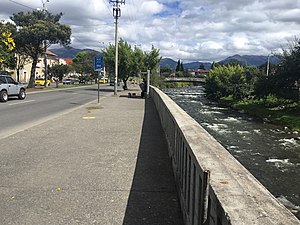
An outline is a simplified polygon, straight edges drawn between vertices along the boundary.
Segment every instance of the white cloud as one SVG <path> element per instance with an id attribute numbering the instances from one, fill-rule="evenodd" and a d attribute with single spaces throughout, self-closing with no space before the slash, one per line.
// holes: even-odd
<path id="1" fill-rule="evenodd" d="M 140 11 L 143 13 L 152 15 L 155 14 L 160 13 L 162 11 L 163 7 L 164 6 L 156 1 L 145 1 L 147 2 L 143 2 L 140 7 L 141 7 Z"/>
<path id="2" fill-rule="evenodd" d="M 272 49 L 277 49 L 286 44 L 287 40 L 300 35 L 300 0 L 274 0 L 270 1 L 264 0 L 233 0 L 229 1 L 215 0 L 126 0 L 126 4 L 121 6 L 121 16 L 119 20 L 119 36 L 133 45 L 141 46 L 143 50 L 149 50 L 152 45 L 160 49 L 162 57 L 171 57 L 175 60 L 181 59 L 185 61 L 200 60 L 218 60 L 234 54 L 262 54 L 267 55 Z M 77 47 L 98 49 L 103 42 L 107 45 L 114 42 L 114 19 L 112 15 L 112 7 L 107 0 L 63 0 L 51 0 L 46 4 L 49 11 L 53 13 L 64 12 L 62 22 L 70 25 L 72 29 L 72 46 Z M 23 5 L 35 8 L 42 6 L 40 0 L 19 0 L 17 4 L 7 0 L 0 0 L 0 19 L 7 19 L 14 13 L 24 10 L 30 10 Z"/>

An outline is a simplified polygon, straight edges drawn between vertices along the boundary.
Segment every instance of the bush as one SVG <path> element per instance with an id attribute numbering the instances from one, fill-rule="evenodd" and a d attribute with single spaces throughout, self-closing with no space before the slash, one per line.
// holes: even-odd
<path id="1" fill-rule="evenodd" d="M 282 98 L 278 98 L 278 97 L 272 94 L 268 94 L 270 95 L 267 95 L 265 99 L 263 99 L 263 104 L 267 107 L 274 107 L 283 106 L 289 104 L 290 104 L 293 102 L 290 100 Z"/>

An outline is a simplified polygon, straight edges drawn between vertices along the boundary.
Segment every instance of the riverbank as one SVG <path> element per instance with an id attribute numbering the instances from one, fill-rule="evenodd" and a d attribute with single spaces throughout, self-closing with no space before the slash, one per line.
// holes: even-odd
<path id="1" fill-rule="evenodd" d="M 233 101 L 232 98 L 222 98 L 221 103 L 226 105 L 236 110 L 242 111 L 250 115 L 257 117 L 261 119 L 265 122 L 273 123 L 281 126 L 286 127 L 296 132 L 300 132 L 300 104 L 286 100 L 280 100 L 272 98 L 261 100 Z"/>

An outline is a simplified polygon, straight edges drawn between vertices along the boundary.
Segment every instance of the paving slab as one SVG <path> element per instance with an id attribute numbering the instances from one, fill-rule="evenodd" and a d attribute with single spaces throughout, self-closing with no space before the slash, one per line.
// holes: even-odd
<path id="1" fill-rule="evenodd" d="M 144 224 L 159 225 L 169 224 L 178 225 L 183 224 L 166 142 L 155 107 L 151 99 L 129 98 L 125 91 L 117 96 L 110 95 L 101 99 L 99 104 L 93 103 L 39 125 L 30 128 L 1 140 L 0 151 L 0 224 L 24 224 L 28 225 L 57 224 L 117 224 L 140 225 Z"/>

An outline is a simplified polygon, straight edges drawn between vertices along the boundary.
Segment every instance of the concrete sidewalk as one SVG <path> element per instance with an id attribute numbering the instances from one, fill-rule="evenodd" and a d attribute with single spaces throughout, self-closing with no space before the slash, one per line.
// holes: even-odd
<path id="1" fill-rule="evenodd" d="M 0 147 L 0 224 L 42 225 L 47 224 L 109 224 L 148 225 L 182 224 L 182 219 L 166 143 L 155 107 L 151 99 L 128 98 L 126 92 L 122 92 L 123 96 L 116 97 L 112 96 L 105 97 L 100 100 L 100 105 L 96 104 L 87 105 L 75 111 L 1 140 Z"/>

